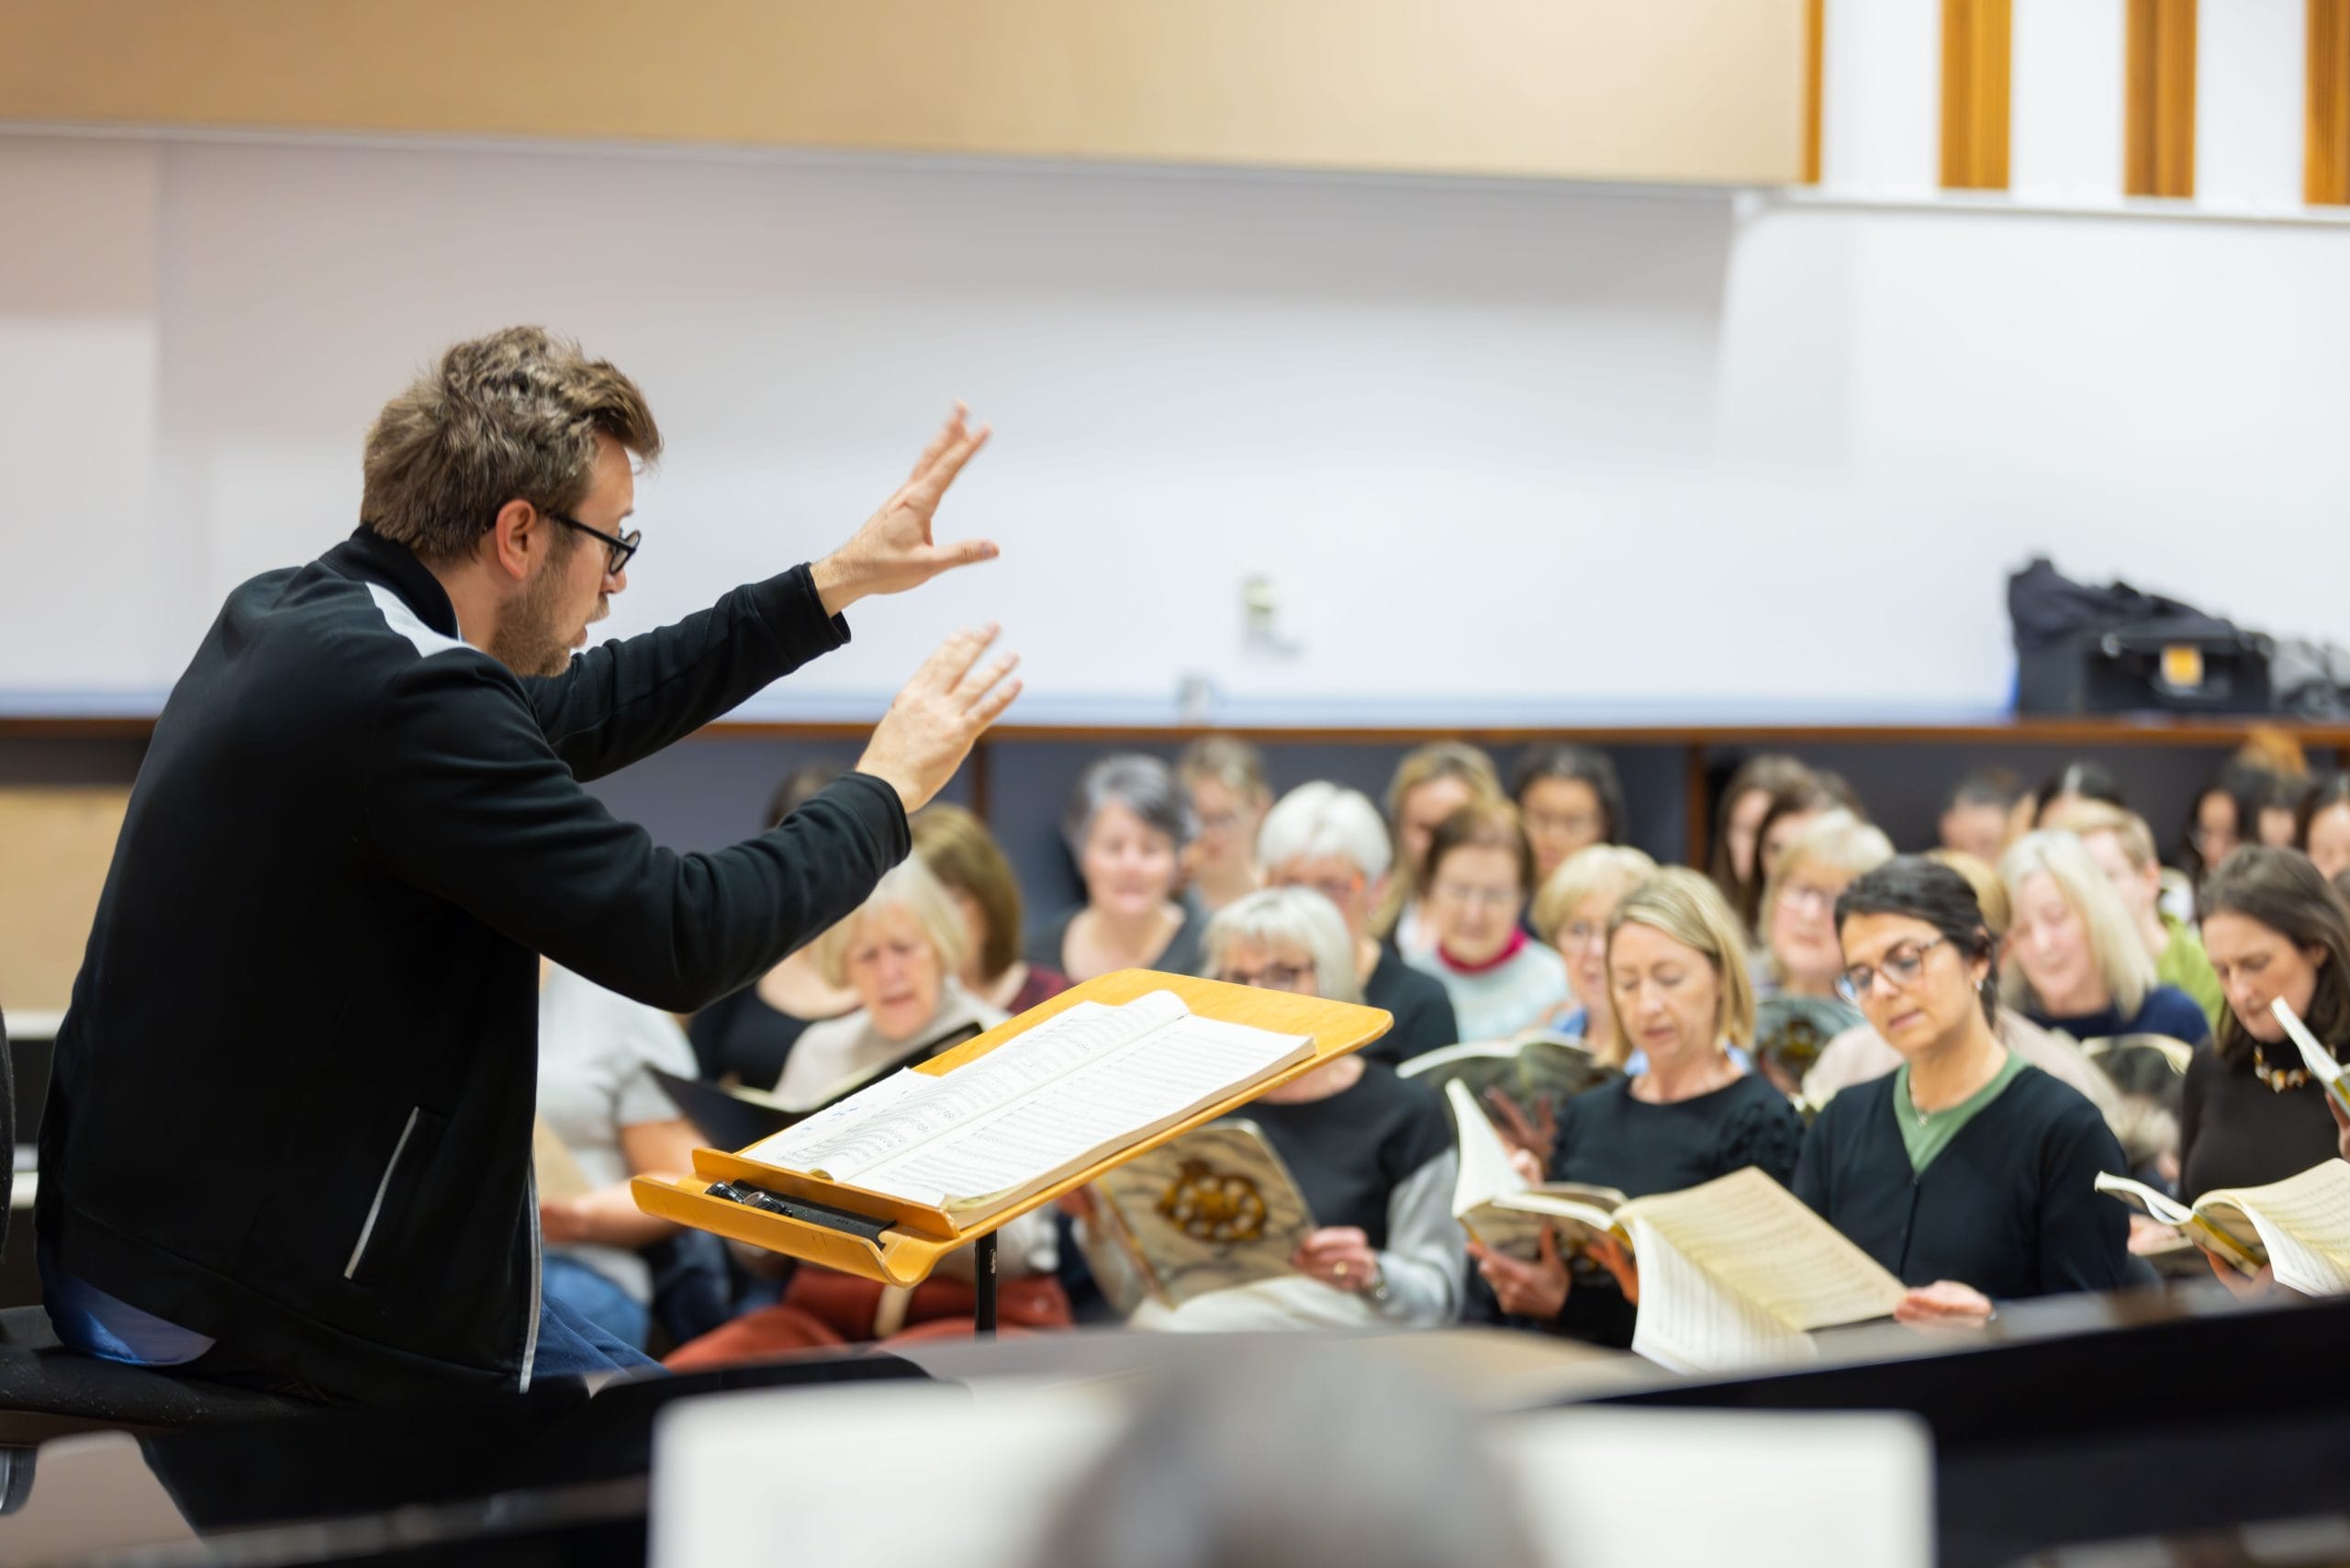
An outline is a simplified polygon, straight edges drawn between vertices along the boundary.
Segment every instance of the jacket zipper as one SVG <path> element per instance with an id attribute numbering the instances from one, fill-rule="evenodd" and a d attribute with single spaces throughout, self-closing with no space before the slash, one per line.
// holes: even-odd
<path id="1" fill-rule="evenodd" d="M 420 1113 L 420 1106 L 412 1109 L 378 1185 L 344 1272 L 346 1280 L 354 1278 L 379 1217 L 385 1197 L 407 1146 L 416 1127 Z"/>
<path id="2" fill-rule="evenodd" d="M 531 1234 L 531 1278 L 529 1309 L 526 1318 L 526 1329 L 520 1363 L 519 1392 L 528 1393 L 531 1385 L 536 1346 L 539 1338 L 543 1283 L 542 1234 L 533 1169 L 527 1172 L 526 1192 Z"/>

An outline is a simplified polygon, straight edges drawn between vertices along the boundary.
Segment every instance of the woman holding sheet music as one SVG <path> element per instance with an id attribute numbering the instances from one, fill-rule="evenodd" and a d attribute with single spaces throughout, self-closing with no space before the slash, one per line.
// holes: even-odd
<path id="1" fill-rule="evenodd" d="M 1358 1052 L 1339 1058 L 1253 1102 L 1244 1113 L 1287 1167 L 1317 1225 L 1292 1259 L 1294 1274 L 1218 1290 L 1170 1309 L 1146 1303 L 1132 1320 L 1136 1327 L 1213 1330 L 1441 1326 L 1458 1317 L 1463 1292 L 1462 1235 L 1451 1214 L 1459 1159 L 1446 1111 L 1436 1094 Z M 1212 978 L 1349 1002 L 1360 1001 L 1352 939 L 1328 899 L 1305 889 L 1280 889 L 1247 895 L 1219 912 L 1205 932 L 1207 969 Z"/>
<path id="2" fill-rule="evenodd" d="M 1995 1300 L 2118 1288 L 2129 1279 L 2128 1221 L 2121 1205 L 2093 1189 L 2098 1173 L 2127 1174 L 2124 1154 L 2098 1110 L 2082 1094 L 2028 1064 L 2002 1043 L 1994 1026 L 1998 994 L 1997 948 L 1972 887 L 1956 870 L 1920 857 L 1902 857 L 1856 879 L 1837 902 L 1837 923 L 1847 967 L 1839 985 L 1903 1059 L 1896 1072 L 1841 1091 L 1822 1111 L 1808 1136 L 1793 1186 L 1800 1198 L 1912 1289 L 1896 1312 L 1903 1322 L 1974 1325 L 1989 1319 Z"/>
<path id="3" fill-rule="evenodd" d="M 2303 1019 L 2314 1036 L 2339 1054 L 2350 1037 L 2350 910 L 2307 857 L 2291 850 L 2250 846 L 2229 856 L 2201 893 L 2205 946 L 2228 1002 L 2214 1045 L 2199 1049 L 2188 1070 L 2181 1121 L 2181 1194 L 2190 1201 L 2214 1188 L 2262 1185 L 2298 1173 L 2333 1153 L 2336 1132 L 2322 1087 L 2312 1081 L 2269 1005 L 2280 997 Z"/>
<path id="4" fill-rule="evenodd" d="M 1550 1180 L 1615 1188 L 1631 1198 L 1689 1188 L 1753 1164 L 1784 1182 L 1793 1174 L 1803 1136 L 1802 1122 L 1783 1093 L 1740 1068 L 1729 1049 L 1751 1043 L 1755 1002 L 1740 924 L 1713 883 L 1698 872 L 1674 867 L 1659 872 L 1628 893 L 1608 920 L 1607 970 L 1614 1014 L 1628 1043 L 1644 1056 L 1644 1070 L 1577 1096 L 1560 1108 Z M 1602 1243 L 1592 1259 L 1561 1257 L 1554 1230 L 1545 1229 L 1537 1260 L 1528 1263 L 1472 1245 L 1469 1249 L 1503 1311 L 1573 1337 L 1622 1347 L 1630 1344 L 1634 1299 L 1621 1287 L 1632 1278 L 1631 1261 L 1611 1242 Z"/>

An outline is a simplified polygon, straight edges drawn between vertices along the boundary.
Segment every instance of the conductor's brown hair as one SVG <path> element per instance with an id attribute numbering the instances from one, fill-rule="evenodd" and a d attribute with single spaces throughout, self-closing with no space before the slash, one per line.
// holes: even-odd
<path id="1" fill-rule="evenodd" d="M 362 521 L 368 529 L 436 564 L 463 555 L 491 527 L 500 508 L 519 498 L 544 513 L 566 513 L 580 505 L 591 485 L 599 433 L 610 437 L 643 463 L 657 459 L 663 441 L 637 385 L 607 361 L 587 359 L 576 344 L 537 327 L 522 325 L 457 344 L 381 410 L 365 439 Z"/>

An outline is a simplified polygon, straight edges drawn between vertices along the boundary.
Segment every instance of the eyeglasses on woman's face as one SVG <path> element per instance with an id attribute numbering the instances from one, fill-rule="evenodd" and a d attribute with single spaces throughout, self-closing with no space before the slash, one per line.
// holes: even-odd
<path id="1" fill-rule="evenodd" d="M 1877 964 L 1856 964 L 1845 969 L 1837 979 L 1836 990 L 1847 1002 L 1861 1005 L 1874 991 L 1880 977 L 1897 991 L 1906 991 L 1920 978 L 1927 954 L 1949 940 L 1939 936 L 1922 943 L 1897 945 Z"/>

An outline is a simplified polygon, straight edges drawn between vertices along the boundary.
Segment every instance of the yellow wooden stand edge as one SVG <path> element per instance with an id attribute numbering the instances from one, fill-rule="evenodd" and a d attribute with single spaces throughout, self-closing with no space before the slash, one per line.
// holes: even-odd
<path id="1" fill-rule="evenodd" d="M 1018 1216 L 1092 1182 L 1108 1170 L 1382 1037 L 1393 1025 L 1392 1015 L 1381 1009 L 1132 969 L 1086 981 L 914 1070 L 938 1075 L 951 1072 L 1080 1002 L 1123 1004 L 1161 989 L 1174 992 L 1198 1015 L 1314 1038 L 1314 1055 L 1297 1067 L 1089 1167 L 1013 1207 L 961 1229 L 944 1211 L 708 1148 L 693 1151 L 694 1178 L 635 1177 L 631 1185 L 638 1208 L 654 1215 L 886 1284 L 911 1286 L 927 1278 L 944 1257 Z M 707 1195 L 708 1186 L 721 1181 L 744 1182 L 778 1193 L 891 1222 L 877 1245 L 858 1236 Z"/>

